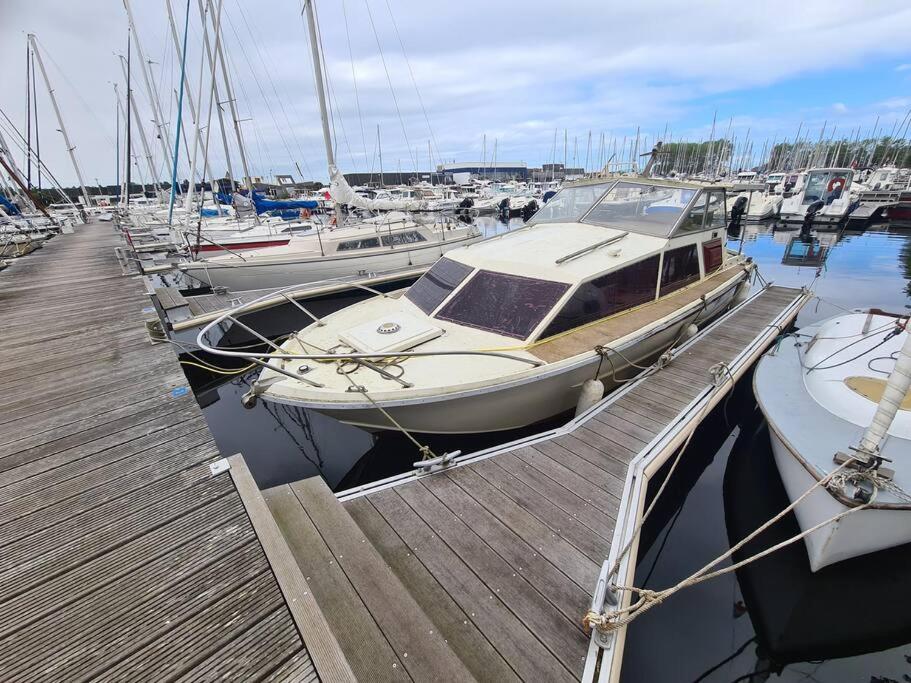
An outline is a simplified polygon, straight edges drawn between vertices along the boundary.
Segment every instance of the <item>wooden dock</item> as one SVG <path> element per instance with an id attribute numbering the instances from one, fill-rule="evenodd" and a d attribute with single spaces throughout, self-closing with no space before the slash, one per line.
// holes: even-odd
<path id="1" fill-rule="evenodd" d="M 318 477 L 252 494 L 259 513 L 253 515 L 254 526 L 277 525 L 295 561 L 291 570 L 302 574 L 356 675 L 360 680 L 618 680 L 624 633 L 586 634 L 581 623 L 586 612 L 602 608 L 606 572 L 642 514 L 647 481 L 796 316 L 809 293 L 773 286 L 762 291 L 677 349 L 669 365 L 630 383 L 564 427 L 497 448 L 459 458 L 434 472 L 417 471 L 336 495 Z M 635 544 L 620 566 L 620 583 L 631 581 L 637 548 Z M 287 555 L 272 567 L 289 567 Z"/>
<path id="2" fill-rule="evenodd" d="M 335 496 L 318 477 L 259 492 L 241 456 L 221 458 L 170 349 L 147 339 L 141 308 L 148 303 L 140 277 L 124 278 L 113 250 L 120 240 L 110 225 L 92 225 L 56 238 L 41 251 L 15 262 L 0 278 L 0 549 L 0 679 L 5 681 L 148 680 L 340 681 L 345 680 L 617 680 L 624 634 L 588 635 L 581 626 L 583 614 L 598 606 L 604 574 L 641 513 L 648 479 L 796 315 L 807 294 L 785 288 L 767 288 L 679 348 L 667 367 L 632 382 L 560 429 L 463 457 L 431 472 L 419 470 Z M 625 581 L 634 568 L 636 545 L 619 570 Z"/>
<path id="3" fill-rule="evenodd" d="M 0 275 L 0 677 L 3 681 L 152 680 L 310 681 L 351 679 L 349 668 L 316 609 L 301 619 L 299 607 L 307 598 L 275 577 L 230 475 L 209 468 L 221 458 L 171 349 L 149 343 L 141 311 L 148 303 L 140 278 L 124 278 L 113 249 L 122 243 L 110 224 L 89 224 L 49 242 L 44 249 L 18 260 Z"/>

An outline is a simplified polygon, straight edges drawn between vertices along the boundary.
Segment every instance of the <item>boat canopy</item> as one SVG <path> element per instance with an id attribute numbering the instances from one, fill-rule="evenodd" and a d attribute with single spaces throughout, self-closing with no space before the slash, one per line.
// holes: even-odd
<path id="1" fill-rule="evenodd" d="M 641 179 L 623 179 L 617 181 L 591 184 L 575 185 L 563 188 L 530 219 L 529 224 L 578 222 L 659 237 L 669 237 L 677 227 L 697 219 L 700 230 L 707 203 L 710 211 L 719 206 L 724 214 L 724 188 L 706 188 L 678 183 L 656 183 Z M 698 217 L 692 216 L 693 212 L 698 212 Z"/>
<path id="2" fill-rule="evenodd" d="M 19 215 L 20 211 L 18 207 L 7 199 L 7 198 L 0 193 L 0 204 L 8 215 Z"/>

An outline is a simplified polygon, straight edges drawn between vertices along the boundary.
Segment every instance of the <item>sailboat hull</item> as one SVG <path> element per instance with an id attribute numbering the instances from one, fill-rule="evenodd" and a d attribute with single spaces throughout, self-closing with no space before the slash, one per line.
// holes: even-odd
<path id="1" fill-rule="evenodd" d="M 837 522 L 827 524 L 804 538 L 811 568 L 815 572 L 826 566 L 843 560 L 911 542 L 911 527 L 908 523 L 908 514 L 907 510 L 865 509 L 846 516 Z M 770 435 L 774 458 L 789 498 L 793 501 L 804 494 L 817 480 L 796 457 L 780 433 L 770 423 Z M 801 529 L 806 530 L 849 509 L 825 489 L 819 487 L 795 508 L 795 514 Z"/>

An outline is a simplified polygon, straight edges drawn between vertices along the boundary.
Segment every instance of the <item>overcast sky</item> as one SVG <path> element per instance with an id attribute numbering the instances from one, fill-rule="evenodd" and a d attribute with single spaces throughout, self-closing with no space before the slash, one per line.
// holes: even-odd
<path id="1" fill-rule="evenodd" d="M 817 134 L 824 121 L 846 134 L 859 125 L 868 134 L 878 115 L 886 134 L 911 106 L 911 6 L 906 0 L 838 0 L 744 3 L 564 1 L 323 0 L 317 4 L 331 87 L 338 163 L 345 172 L 378 170 L 376 137 L 379 124 L 385 170 L 428 168 L 428 139 L 434 161 L 492 159 L 536 164 L 563 160 L 563 137 L 568 130 L 568 161 L 597 166 L 601 134 L 619 145 L 641 128 L 642 137 L 705 138 L 717 110 L 719 136 L 725 133 L 733 116 L 733 134 L 744 141 L 748 130 L 758 156 L 763 140 L 795 135 L 799 122 Z M 116 53 L 126 52 L 127 20 L 121 0 L 0 0 L 0 108 L 24 130 L 26 32 L 36 32 L 86 183 L 112 183 L 115 176 L 115 104 L 113 82 L 124 83 Z M 290 174 L 325 179 L 326 163 L 300 0 L 223 0 L 222 39 L 229 58 L 252 175 Z M 165 0 L 132 0 L 140 35 L 167 118 L 175 118 L 179 68 L 169 34 Z M 41 79 L 38 92 L 42 158 L 65 185 L 76 180 Z M 200 82 L 201 32 L 197 0 L 191 0 L 186 83 L 195 100 Z M 135 59 L 133 89 L 148 136 L 154 135 L 146 91 Z M 214 174 L 222 175 L 227 168 L 218 127 L 213 124 L 210 157 Z M 181 30 L 186 0 L 171 0 Z M 233 137 L 229 148 L 236 177 L 242 175 Z M 163 168 L 161 146 L 152 139 L 156 168 Z M 203 102 L 207 102 L 209 79 L 206 73 Z M 180 178 L 188 176 L 182 157 Z M 170 126 L 168 148 L 175 146 Z"/>

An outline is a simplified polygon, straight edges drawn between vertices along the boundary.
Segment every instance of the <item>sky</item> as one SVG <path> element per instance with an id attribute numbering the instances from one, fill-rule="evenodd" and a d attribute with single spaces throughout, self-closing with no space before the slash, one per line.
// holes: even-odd
<path id="1" fill-rule="evenodd" d="M 811 0 L 762 3 L 574 0 L 506 2 L 483 0 L 317 0 L 316 5 L 329 86 L 337 164 L 344 171 L 378 171 L 378 136 L 386 172 L 454 161 L 519 161 L 535 166 L 553 161 L 593 169 L 639 132 L 641 153 L 655 140 L 708 139 L 715 116 L 716 134 L 751 140 L 757 157 L 764 141 L 792 139 L 800 125 L 814 140 L 825 123 L 828 134 L 870 133 L 879 117 L 879 130 L 887 134 L 911 107 L 911 5 L 905 0 Z M 70 4 L 48 0 L 0 0 L 0 109 L 24 133 L 26 33 L 34 32 L 87 185 L 114 183 L 117 170 L 114 82 L 126 92 L 118 54 L 126 52 L 128 23 L 122 0 L 81 0 Z M 222 0 L 221 40 L 226 53 L 251 175 L 291 174 L 297 179 L 326 179 L 327 169 L 302 0 Z M 138 33 L 162 106 L 167 150 L 173 154 L 180 66 L 170 34 L 165 0 L 131 0 Z M 37 96 L 42 159 L 65 186 L 76 178 L 40 75 Z M 202 92 L 202 126 L 207 125 L 210 78 L 204 58 L 198 0 L 190 0 L 185 92 L 195 101 Z M 154 172 L 161 180 L 168 178 L 134 44 L 132 90 L 152 151 Z M 212 174 L 223 175 L 228 167 L 215 114 L 208 148 Z M 136 127 L 134 180 L 151 181 Z M 228 148 L 235 177 L 243 175 L 232 128 Z M 0 115 L 0 126 L 19 164 L 25 166 L 7 122 Z M 171 0 L 180 33 L 188 3 Z M 189 176 L 187 154 L 181 145 L 178 178 Z M 196 129 L 184 98 L 185 129 L 192 140 Z M 231 127 L 230 110 L 220 81 L 224 121 Z"/>

